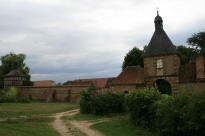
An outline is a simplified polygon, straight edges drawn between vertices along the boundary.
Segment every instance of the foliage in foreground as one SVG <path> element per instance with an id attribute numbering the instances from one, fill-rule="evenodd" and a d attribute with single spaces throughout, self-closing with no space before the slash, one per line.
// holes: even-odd
<path id="1" fill-rule="evenodd" d="M 200 93 L 202 94 L 179 94 L 178 96 L 174 97 L 169 96 L 163 97 L 162 98 L 162 99 L 155 103 L 156 112 L 155 115 L 157 120 L 156 121 L 156 128 L 165 136 L 179 136 L 177 135 L 184 136 L 204 136 L 205 134 L 205 92 Z"/>
<path id="2" fill-rule="evenodd" d="M 157 89 L 153 88 L 149 89 L 150 88 L 144 88 L 146 89 L 137 90 L 132 92 L 126 96 L 126 103 L 128 107 L 132 121 L 137 125 L 146 128 L 153 128 L 154 121 L 155 117 L 154 118 L 155 109 L 152 105 L 157 101 L 159 100 L 161 96 Z"/>
<path id="3" fill-rule="evenodd" d="M 130 116 L 133 122 L 137 125 L 142 127 L 156 130 L 160 132 L 164 136 L 204 136 L 205 134 L 205 90 L 198 94 L 179 94 L 178 96 L 160 95 L 158 91 L 153 89 L 147 89 L 143 90 L 137 90 L 133 92 L 126 96 L 126 101 L 130 112 Z"/>
<path id="4" fill-rule="evenodd" d="M 105 94 L 99 94 L 95 95 L 94 92 L 94 91 L 91 87 L 87 89 L 89 90 L 83 91 L 81 93 L 80 108 L 80 112 L 83 113 L 92 113 L 98 115 L 105 115 L 111 113 L 116 113 L 123 112 L 124 110 L 124 96 L 123 94 L 119 94 L 110 92 L 106 92 Z"/>

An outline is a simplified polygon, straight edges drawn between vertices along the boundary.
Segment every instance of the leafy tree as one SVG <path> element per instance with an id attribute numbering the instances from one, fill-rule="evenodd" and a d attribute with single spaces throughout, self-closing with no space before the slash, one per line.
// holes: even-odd
<path id="1" fill-rule="evenodd" d="M 26 66 L 25 62 L 24 62 L 26 58 L 26 55 L 24 54 L 17 54 L 10 52 L 12 53 L 6 54 L 6 55 L 1 57 L 0 75 L 0 87 L 3 88 L 3 80 L 4 76 L 10 72 L 10 71 L 14 69 L 15 65 L 15 61 L 19 62 L 18 63 L 18 68 L 24 75 L 25 73 L 26 78 L 28 82 L 26 82 L 26 85 L 31 85 L 32 83 L 30 81 L 30 76 L 29 72 L 30 70 L 28 66 Z"/>
<path id="2" fill-rule="evenodd" d="M 188 47 L 181 45 L 179 46 L 177 46 L 176 50 L 177 48 L 177 51 L 178 55 L 179 53 L 181 63 L 182 65 L 186 64 L 195 59 L 198 54 L 198 53 L 194 48 Z"/>
<path id="3" fill-rule="evenodd" d="M 124 58 L 124 60 L 122 66 L 122 70 L 123 70 L 128 66 L 133 66 L 140 65 L 142 67 L 144 66 L 143 61 L 143 51 L 135 47 L 133 49 L 128 52 Z"/>
<path id="4" fill-rule="evenodd" d="M 205 57 L 205 30 L 204 32 L 200 32 L 196 34 L 193 34 L 192 37 L 188 38 L 187 43 L 193 46 L 194 48 L 195 46 L 196 52 L 197 50 L 200 54 L 201 55 Z"/>

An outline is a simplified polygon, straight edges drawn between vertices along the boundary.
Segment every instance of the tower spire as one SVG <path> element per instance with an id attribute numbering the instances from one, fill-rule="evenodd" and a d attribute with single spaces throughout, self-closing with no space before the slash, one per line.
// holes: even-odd
<path id="1" fill-rule="evenodd" d="M 176 54 L 176 50 L 175 46 L 174 46 L 164 30 L 163 29 L 163 21 L 161 16 L 159 16 L 159 12 L 157 9 L 157 15 L 154 20 L 155 26 L 155 31 L 146 50 L 144 55 L 145 57 L 156 56 L 172 54 Z"/>

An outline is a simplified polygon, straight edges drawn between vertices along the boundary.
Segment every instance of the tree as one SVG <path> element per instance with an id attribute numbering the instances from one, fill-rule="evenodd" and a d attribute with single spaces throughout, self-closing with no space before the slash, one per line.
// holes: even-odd
<path id="1" fill-rule="evenodd" d="M 124 58 L 124 60 L 122 66 L 122 70 L 123 70 L 128 66 L 133 66 L 140 65 L 142 67 L 144 66 L 143 61 L 143 51 L 135 47 L 133 49 L 128 52 Z"/>
<path id="2" fill-rule="evenodd" d="M 1 57 L 0 75 L 0 87 L 3 88 L 3 82 L 4 76 L 10 72 L 10 71 L 14 69 L 15 65 L 15 61 L 19 62 L 18 63 L 18 68 L 24 75 L 25 73 L 26 78 L 28 82 L 26 82 L 26 85 L 31 85 L 32 83 L 30 81 L 30 76 L 29 72 L 30 70 L 28 66 L 26 66 L 25 62 L 24 62 L 26 58 L 26 55 L 24 54 L 17 54 L 10 52 L 12 53 L 6 54 L 6 55 Z"/>
<path id="3" fill-rule="evenodd" d="M 205 57 L 205 30 L 204 32 L 200 32 L 196 34 L 193 34 L 192 37 L 191 37 L 187 39 L 187 43 L 193 46 L 194 48 L 195 46 L 196 51 L 201 55 Z"/>
<path id="4" fill-rule="evenodd" d="M 178 45 L 176 49 L 178 54 L 179 54 L 181 63 L 183 65 L 188 63 L 193 60 L 195 60 L 195 59 L 198 54 L 194 48 L 188 47 L 181 45 L 179 47 Z"/>

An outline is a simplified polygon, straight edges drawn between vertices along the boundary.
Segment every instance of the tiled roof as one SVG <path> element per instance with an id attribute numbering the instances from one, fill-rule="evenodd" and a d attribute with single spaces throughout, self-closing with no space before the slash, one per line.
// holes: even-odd
<path id="1" fill-rule="evenodd" d="M 114 79 L 112 78 L 93 78 L 89 79 L 79 79 L 72 81 L 68 81 L 65 83 L 63 84 L 66 85 L 86 85 L 84 84 L 88 85 L 86 84 L 91 84 L 96 88 L 105 88 L 109 86 L 110 80 Z"/>
<path id="2" fill-rule="evenodd" d="M 142 68 L 139 66 L 128 66 L 124 71 L 120 73 L 120 74 L 117 78 L 112 81 L 111 85 L 125 85 L 128 84 L 126 85 L 130 84 L 128 85 L 133 84 L 143 84 L 144 82 L 144 72 L 143 68 Z"/>
<path id="3" fill-rule="evenodd" d="M 164 30 L 163 29 L 162 19 L 158 14 L 157 17 L 155 19 L 155 31 L 148 46 L 147 47 L 147 48 L 144 54 L 144 57 L 158 56 L 172 54 L 176 54 L 176 47 L 174 46 Z"/>
<path id="4" fill-rule="evenodd" d="M 4 76 L 7 77 L 14 77 L 12 76 L 24 77 L 25 75 L 23 73 L 16 69 L 13 70 L 9 72 L 9 73 Z"/>
<path id="5" fill-rule="evenodd" d="M 63 84 L 64 85 L 91 85 L 93 83 L 90 81 L 85 81 L 79 80 L 75 80 L 73 81 L 68 81 Z"/>
<path id="6" fill-rule="evenodd" d="M 33 86 L 51 86 L 56 85 L 55 81 L 51 80 L 41 80 L 39 81 L 33 81 Z"/>

